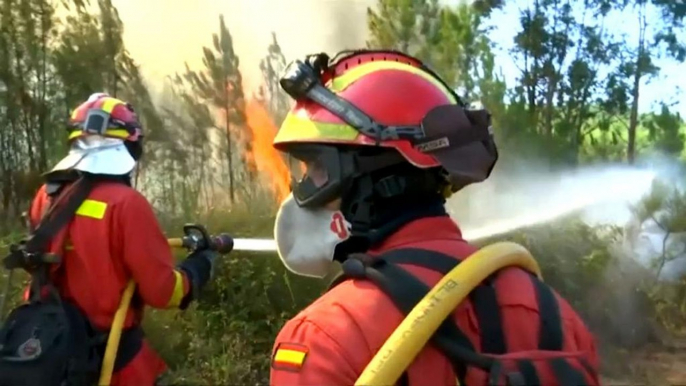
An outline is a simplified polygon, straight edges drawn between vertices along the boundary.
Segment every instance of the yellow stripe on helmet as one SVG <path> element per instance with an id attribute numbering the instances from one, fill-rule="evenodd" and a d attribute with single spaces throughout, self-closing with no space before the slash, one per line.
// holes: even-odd
<path id="1" fill-rule="evenodd" d="M 113 109 L 118 105 L 126 103 L 116 98 L 105 98 L 105 100 L 102 105 L 101 109 L 109 114 L 111 114 Z"/>
<path id="2" fill-rule="evenodd" d="M 341 123 L 317 122 L 308 117 L 289 112 L 284 120 L 273 141 L 274 145 L 295 142 L 344 143 L 351 142 L 360 134 L 358 130 L 347 124 Z M 400 62 L 382 61 L 376 61 L 362 64 L 335 78 L 326 86 L 334 92 L 340 93 L 363 77 L 378 71 L 393 70 L 408 72 L 421 77 L 441 90 L 452 103 L 457 103 L 455 96 L 439 81 L 430 74 L 414 66 Z"/>
<path id="3" fill-rule="evenodd" d="M 346 142 L 353 141 L 359 134 L 359 132 L 347 124 L 337 123 L 330 123 L 316 122 L 308 118 L 289 112 L 283 122 L 274 139 L 274 143 L 284 143 L 305 140 L 313 141 L 320 140 L 324 140 L 332 142 Z"/>
<path id="4" fill-rule="evenodd" d="M 408 72 L 421 77 L 443 91 L 446 97 L 453 103 L 457 103 L 456 99 L 450 91 L 439 81 L 430 74 L 418 68 L 411 65 L 399 62 L 383 61 L 376 61 L 362 64 L 348 71 L 342 75 L 334 78 L 328 87 L 334 92 L 339 93 L 343 91 L 348 87 L 361 78 L 377 71 L 390 70 L 396 70 Z"/>
<path id="5" fill-rule="evenodd" d="M 72 119 L 76 119 L 77 116 L 79 111 L 80 111 L 80 108 L 76 108 L 72 111 L 71 118 Z"/>
<path id="6" fill-rule="evenodd" d="M 124 139 L 128 138 L 130 134 L 129 134 L 127 130 L 123 129 L 109 129 L 105 132 L 105 136 Z M 76 130 L 71 132 L 68 139 L 70 140 L 78 137 L 82 135 L 88 134 L 80 130 Z"/>

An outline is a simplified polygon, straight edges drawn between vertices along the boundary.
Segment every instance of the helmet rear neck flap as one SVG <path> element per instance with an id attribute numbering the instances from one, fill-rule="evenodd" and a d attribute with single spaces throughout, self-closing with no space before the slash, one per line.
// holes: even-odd
<path id="1" fill-rule="evenodd" d="M 341 53 L 332 60 L 325 54 L 311 55 L 304 61 L 291 62 L 280 82 L 281 87 L 295 100 L 313 102 L 337 117 L 369 140 L 369 146 L 357 146 L 353 143 L 329 143 L 325 140 L 316 145 L 307 145 L 301 141 L 294 140 L 274 145 L 289 153 L 303 146 L 328 148 L 329 159 L 337 160 L 338 165 L 329 164 L 327 168 L 337 181 L 337 185 L 319 186 L 322 191 L 328 190 L 321 200 L 306 200 L 302 194 L 298 203 L 302 206 L 317 206 L 334 197 L 341 197 L 341 210 L 353 227 L 353 234 L 370 242 L 384 238 L 379 229 L 401 218 L 424 217 L 427 212 L 444 214 L 442 190 L 456 191 L 471 183 L 482 181 L 488 177 L 497 159 L 497 154 L 490 129 L 490 115 L 484 110 L 467 110 L 455 93 L 440 78 L 417 59 L 395 51 L 374 51 L 362 50 Z M 433 83 L 443 85 L 457 103 L 447 103 L 431 108 L 419 124 L 399 125 L 384 125 L 373 119 L 351 101 L 339 96 L 323 84 L 365 61 L 369 63 L 374 61 L 399 62 L 429 74 Z M 411 165 L 407 155 L 408 150 L 424 157 L 433 157 L 433 164 L 441 167 Z M 305 180 L 293 185 L 294 195 L 298 202 L 297 191 L 307 185 Z M 366 157 L 379 157 L 380 161 L 360 162 Z"/>

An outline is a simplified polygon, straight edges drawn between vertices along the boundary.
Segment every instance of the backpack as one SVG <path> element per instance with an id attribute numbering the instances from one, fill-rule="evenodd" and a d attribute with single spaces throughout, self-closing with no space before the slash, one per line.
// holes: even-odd
<path id="1" fill-rule="evenodd" d="M 57 197 L 35 231 L 18 245 L 11 246 L 10 253 L 3 261 L 7 269 L 23 268 L 31 274 L 31 295 L 29 301 L 13 309 L 0 327 L 0 386 L 76 386 L 96 384 L 101 361 L 100 347 L 105 337 L 97 333 L 83 313 L 73 304 L 61 298 L 50 278 L 50 269 L 53 263 L 59 263 L 58 257 L 45 252 L 48 242 L 70 222 L 79 207 L 92 190 L 95 181 L 85 176 L 80 178 Z"/>
<path id="2" fill-rule="evenodd" d="M 507 351 L 505 335 L 517 332 L 508 331 L 502 322 L 494 284 L 499 277 L 496 271 L 471 291 L 469 297 L 473 305 L 479 326 L 481 347 L 477 350 L 465 333 L 461 331 L 451 314 L 434 333 L 430 341 L 449 359 L 460 386 L 495 386 L 495 385 L 518 386 L 543 385 L 550 386 L 568 386 L 599 385 L 599 373 L 589 364 L 592 353 L 563 351 L 563 331 L 558 301 L 550 287 L 533 274 L 529 273 L 538 302 L 540 323 L 538 350 L 518 352 Z M 352 255 L 342 264 L 343 272 L 329 285 L 329 290 L 344 281 L 352 278 L 369 280 L 382 290 L 406 316 L 432 289 L 398 264 L 404 264 L 422 267 L 446 275 L 461 262 L 457 258 L 437 252 L 421 249 L 403 248 L 386 252 L 373 258 L 362 254 Z M 396 384 L 403 386 L 410 385 L 406 370 Z"/>

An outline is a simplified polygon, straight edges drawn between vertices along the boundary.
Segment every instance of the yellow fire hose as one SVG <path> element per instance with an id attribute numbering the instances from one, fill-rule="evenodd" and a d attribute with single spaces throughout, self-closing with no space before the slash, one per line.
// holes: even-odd
<path id="1" fill-rule="evenodd" d="M 510 242 L 500 242 L 485 247 L 474 253 L 443 277 L 413 309 L 388 339 L 367 366 L 356 382 L 355 386 L 381 386 L 394 385 L 428 341 L 440 325 L 479 283 L 498 270 L 510 266 L 518 266 L 536 274 L 539 278 L 542 277 L 539 266 L 527 249 L 518 244 Z"/>
<path id="2" fill-rule="evenodd" d="M 127 285 L 121 299 L 120 304 L 115 314 L 110 331 L 103 360 L 100 378 L 98 385 L 101 386 L 109 386 L 113 372 L 116 356 L 118 351 L 121 334 L 132 296 L 135 291 L 135 283 L 132 279 Z"/>
<path id="3" fill-rule="evenodd" d="M 130 302 L 135 291 L 135 283 L 132 279 L 127 285 L 122 296 L 119 306 L 115 314 L 108 338 L 103 360 L 100 377 L 98 384 L 100 386 L 109 386 L 110 384 L 123 327 L 126 316 L 129 308 Z M 188 240 L 185 238 L 171 238 L 167 240 L 170 247 L 175 248 L 183 248 L 188 246 Z"/>

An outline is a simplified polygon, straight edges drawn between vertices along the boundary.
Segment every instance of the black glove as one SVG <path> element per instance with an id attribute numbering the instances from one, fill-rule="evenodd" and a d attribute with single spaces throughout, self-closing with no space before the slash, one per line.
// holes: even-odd
<path id="1" fill-rule="evenodd" d="M 214 262 L 219 253 L 211 250 L 198 250 L 189 254 L 185 260 L 178 265 L 178 269 L 186 273 L 190 284 L 190 289 L 188 293 L 183 299 L 179 307 L 182 310 L 186 309 L 191 302 L 196 299 L 202 289 L 213 276 L 214 266 Z"/>

